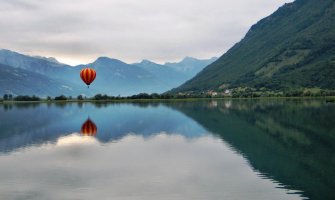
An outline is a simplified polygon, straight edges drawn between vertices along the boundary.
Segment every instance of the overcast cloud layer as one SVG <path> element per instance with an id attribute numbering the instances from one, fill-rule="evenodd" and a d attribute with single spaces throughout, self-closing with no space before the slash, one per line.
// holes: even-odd
<path id="1" fill-rule="evenodd" d="M 220 56 L 243 37 L 252 24 L 274 12 L 278 7 L 293 0 L 93 0 L 56 0 L 0 0 L 0 48 L 13 50 L 32 55 L 52 56 L 66 63 L 75 64 L 92 62 L 97 56 L 107 56 L 120 59 L 130 63 L 144 59 L 148 59 L 158 62 L 175 61 L 187 56 L 191 56 L 199 58 L 208 58 L 214 56 Z"/>

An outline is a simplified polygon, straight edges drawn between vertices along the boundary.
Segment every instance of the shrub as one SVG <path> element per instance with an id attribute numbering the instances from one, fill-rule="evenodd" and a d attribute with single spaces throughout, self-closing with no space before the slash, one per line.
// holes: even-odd
<path id="1" fill-rule="evenodd" d="M 56 102 L 58 100 L 67 100 L 67 97 L 63 95 L 56 97 L 55 98 Z"/>
<path id="2" fill-rule="evenodd" d="M 38 97 L 34 96 L 23 95 L 25 96 L 17 96 L 13 99 L 16 101 L 38 101 L 42 100 Z"/>

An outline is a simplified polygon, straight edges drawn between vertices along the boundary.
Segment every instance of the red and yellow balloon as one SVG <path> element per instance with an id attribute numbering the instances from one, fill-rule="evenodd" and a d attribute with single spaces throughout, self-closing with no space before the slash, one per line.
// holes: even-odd
<path id="1" fill-rule="evenodd" d="M 85 68 L 81 70 L 80 75 L 81 78 L 85 84 L 89 87 L 90 84 L 95 80 L 96 76 L 96 71 L 94 69 L 90 68 Z"/>

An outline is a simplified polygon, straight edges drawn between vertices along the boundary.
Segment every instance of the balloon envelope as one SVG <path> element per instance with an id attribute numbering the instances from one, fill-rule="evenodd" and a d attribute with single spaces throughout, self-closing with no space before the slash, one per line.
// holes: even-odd
<path id="1" fill-rule="evenodd" d="M 95 136 L 97 132 L 97 127 L 93 121 L 92 121 L 88 118 L 84 124 L 82 125 L 81 129 L 81 133 L 84 135 L 91 136 Z"/>
<path id="2" fill-rule="evenodd" d="M 80 76 L 84 83 L 85 82 L 88 86 L 95 80 L 96 76 L 96 71 L 94 69 L 90 68 L 85 68 L 81 70 L 80 75 Z"/>

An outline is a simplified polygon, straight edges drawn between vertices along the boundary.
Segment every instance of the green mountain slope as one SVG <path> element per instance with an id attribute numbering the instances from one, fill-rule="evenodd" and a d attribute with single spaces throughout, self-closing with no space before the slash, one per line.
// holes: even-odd
<path id="1" fill-rule="evenodd" d="M 199 92 L 209 90 L 216 90 L 241 87 L 261 88 L 271 90 L 285 90 L 295 88 L 310 88 L 335 89 L 335 0 L 296 0 L 295 2 L 284 5 L 271 15 L 265 18 L 252 27 L 243 39 L 215 62 L 207 67 L 193 78 L 178 88 L 171 91 L 173 92 Z"/>

